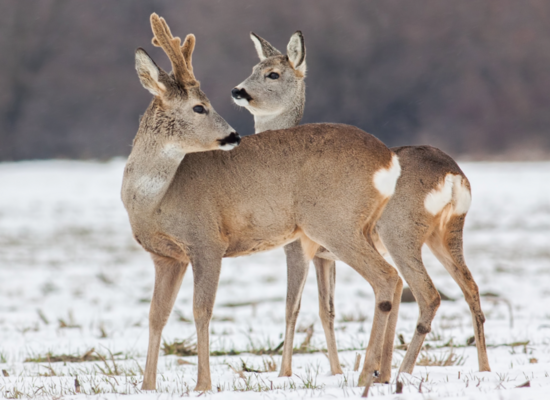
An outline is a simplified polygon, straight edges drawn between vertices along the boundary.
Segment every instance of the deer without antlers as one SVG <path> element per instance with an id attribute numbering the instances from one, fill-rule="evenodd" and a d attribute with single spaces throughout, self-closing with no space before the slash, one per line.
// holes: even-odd
<path id="1" fill-rule="evenodd" d="M 389 312 L 397 307 L 402 284 L 396 270 L 385 261 L 370 243 L 368 236 L 392 194 L 400 171 L 398 158 L 376 138 L 354 127 L 336 124 L 313 124 L 244 138 L 239 146 L 239 137 L 213 109 L 194 77 L 191 65 L 194 36 L 188 36 L 180 49 L 178 38 L 173 38 L 164 20 L 153 13 L 151 23 L 155 37 L 153 43 L 161 46 L 170 58 L 173 70 L 171 74 L 163 72 L 141 48 L 136 51 L 136 67 L 141 83 L 155 96 L 142 119 L 125 170 L 122 188 L 122 197 L 136 239 L 152 256 L 155 267 L 155 283 L 149 318 L 149 343 L 143 389 L 155 389 L 161 333 L 170 313 L 187 266 L 191 263 L 194 277 L 193 310 L 197 333 L 198 375 L 196 390 L 211 390 L 209 363 L 209 325 L 218 284 L 222 258 L 240 256 L 281 246 L 299 239 L 302 247 L 301 258 L 311 258 L 319 246 L 323 246 L 360 273 L 375 289 L 376 305 L 365 365 L 371 380 L 382 360 L 382 346 L 385 334 L 393 338 L 394 333 L 386 328 Z M 228 152 L 210 151 L 236 147 Z"/>
<path id="2" fill-rule="evenodd" d="M 407 146 L 391 148 L 399 157 L 403 169 L 394 193 L 372 233 L 372 240 L 381 252 L 389 252 L 413 292 L 420 309 L 417 327 L 399 371 L 411 373 L 440 302 L 440 297 L 421 260 L 421 248 L 425 242 L 462 289 L 472 314 L 480 371 L 490 371 L 483 330 L 484 316 L 481 309 L 478 288 L 464 261 L 462 243 L 464 220 L 470 204 L 470 186 L 467 178 L 453 159 L 440 150 L 429 146 Z M 248 109 L 254 116 L 256 133 L 293 127 L 299 124 L 304 111 L 306 62 L 304 38 L 301 32 L 296 32 L 290 39 L 286 56 L 264 39 L 251 32 L 251 36 L 260 60 L 249 77 L 231 91 L 235 103 Z M 320 303 L 320 317 L 325 332 L 332 374 L 341 373 L 334 332 L 335 256 L 321 249 L 313 260 L 316 269 Z M 285 246 L 289 276 L 299 276 L 304 282 L 288 286 L 285 344 L 280 375 L 290 377 L 293 336 L 309 261 L 292 255 L 300 250 L 299 242 Z M 389 340 L 385 342 L 380 382 L 388 382 L 391 376 L 391 360 L 394 338 L 387 336 Z M 388 330 L 394 330 L 398 313 L 391 313 Z M 360 380 L 367 379 L 363 371 Z"/>

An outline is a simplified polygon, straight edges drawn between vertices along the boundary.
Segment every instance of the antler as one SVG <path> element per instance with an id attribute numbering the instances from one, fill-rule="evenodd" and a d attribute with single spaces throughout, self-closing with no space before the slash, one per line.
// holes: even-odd
<path id="1" fill-rule="evenodd" d="M 154 37 L 152 41 L 153 45 L 162 48 L 170 59 L 174 76 L 177 81 L 186 85 L 196 83 L 190 63 L 195 40 L 194 35 L 188 35 L 183 46 L 180 47 L 181 39 L 178 37 L 173 37 L 169 28 L 164 18 L 160 17 L 154 12 L 150 19 Z"/>
<path id="2" fill-rule="evenodd" d="M 195 36 L 192 34 L 188 34 L 185 39 L 183 44 L 181 47 L 181 51 L 183 55 L 186 62 L 187 67 L 190 73 L 194 76 L 192 62 L 192 54 L 194 50 L 195 44 Z"/>

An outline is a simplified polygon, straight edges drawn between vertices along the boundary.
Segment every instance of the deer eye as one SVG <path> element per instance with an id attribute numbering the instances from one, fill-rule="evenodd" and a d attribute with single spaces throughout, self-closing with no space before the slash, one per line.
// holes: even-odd
<path id="1" fill-rule="evenodd" d="M 194 112 L 201 114 L 205 113 L 206 110 L 205 109 L 202 105 L 196 105 L 198 106 L 194 106 L 193 109 Z"/>
<path id="2" fill-rule="evenodd" d="M 271 73 L 267 75 L 267 77 L 273 80 L 275 80 L 279 78 L 281 76 L 278 73 L 272 72 Z"/>

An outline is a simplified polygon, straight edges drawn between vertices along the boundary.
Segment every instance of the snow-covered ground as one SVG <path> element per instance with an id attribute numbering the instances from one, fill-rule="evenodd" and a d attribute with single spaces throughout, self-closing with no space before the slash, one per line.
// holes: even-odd
<path id="1" fill-rule="evenodd" d="M 160 355 L 158 393 L 139 391 L 147 348 L 148 304 L 153 288 L 153 265 L 148 256 L 133 240 L 119 194 L 124 160 L 105 163 L 55 161 L 0 164 L 0 370 L 0 397 L 52 397 L 100 394 L 102 398 L 114 398 L 121 394 L 153 398 L 185 395 L 198 396 L 192 391 L 197 373 L 195 356 Z M 434 362 L 450 358 L 450 366 L 416 366 L 414 374 L 403 376 L 404 395 L 394 395 L 395 385 L 374 385 L 370 396 L 392 398 L 537 399 L 550 397 L 550 163 L 463 163 L 463 167 L 473 186 L 473 201 L 465 232 L 465 257 L 484 296 L 481 304 L 487 317 L 486 333 L 492 372 L 478 373 L 476 347 L 464 345 L 473 332 L 469 310 L 456 284 L 427 250 L 424 259 L 437 288 L 457 301 L 443 301 L 421 358 Z M 363 390 L 356 387 L 358 372 L 352 371 L 357 352 L 363 355 L 372 319 L 374 298 L 370 286 L 345 264 L 338 265 L 336 298 L 337 336 L 344 376 L 330 376 L 328 360 L 322 351 L 326 344 L 319 319 L 315 276 L 313 268 L 305 287 L 295 344 L 298 348 L 306 336 L 305 329 L 313 323 L 314 332 L 309 345 L 311 353 L 294 355 L 294 377 L 278 378 L 278 372 L 241 372 L 243 360 L 250 369 L 264 370 L 268 361 L 280 366 L 280 355 L 253 355 L 264 349 L 275 348 L 283 339 L 286 274 L 283 250 L 279 250 L 248 257 L 225 259 L 211 327 L 211 351 L 241 354 L 211 356 L 214 391 L 201 397 L 233 399 L 326 397 L 358 397 Z M 163 334 L 167 344 L 186 338 L 192 342 L 195 328 L 192 322 L 192 269 L 188 269 L 172 316 Z M 412 337 L 417 316 L 416 303 L 401 304 L 397 333 L 407 341 Z M 55 356 L 69 355 L 81 357 L 87 353 L 98 361 L 55 362 Z M 396 349 L 394 356 L 394 378 L 404 352 Z M 75 376 L 81 385 L 81 395 L 75 394 Z M 35 362 L 49 354 L 51 361 Z M 530 388 L 515 388 L 529 381 Z"/>

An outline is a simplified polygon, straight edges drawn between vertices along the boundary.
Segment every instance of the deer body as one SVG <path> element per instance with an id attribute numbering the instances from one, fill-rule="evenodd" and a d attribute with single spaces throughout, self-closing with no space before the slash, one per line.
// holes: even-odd
<path id="1" fill-rule="evenodd" d="M 408 284 L 419 306 L 420 313 L 416 329 L 399 371 L 412 373 L 425 337 L 431 330 L 431 323 L 440 304 L 440 296 L 422 262 L 421 249 L 425 243 L 451 275 L 460 287 L 471 310 L 480 371 L 490 371 L 483 326 L 485 319 L 480 304 L 479 289 L 465 262 L 463 252 L 463 231 L 465 219 L 471 200 L 471 191 L 468 179 L 453 159 L 442 151 L 430 146 L 406 146 L 391 148 L 399 156 L 402 167 L 402 174 L 398 181 L 395 194 L 390 200 L 376 226 L 372 236 L 380 252 L 387 250 Z M 375 240 L 378 234 L 380 241 Z"/>
<path id="2" fill-rule="evenodd" d="M 347 213 L 364 215 L 362 224 L 371 223 L 386 202 L 377 200 L 388 197 L 377 188 L 371 170 L 381 170 L 377 165 L 392 166 L 392 155 L 377 139 L 354 127 L 337 124 L 311 124 L 290 129 L 244 138 L 240 145 L 230 152 L 216 151 L 186 154 L 179 163 L 175 157 L 171 166 L 160 163 L 154 166 L 159 172 L 148 171 L 145 177 L 165 176 L 166 187 L 152 190 L 144 185 L 129 185 L 131 174 L 143 175 L 141 171 L 126 172 L 123 194 L 135 237 L 146 250 L 161 256 L 177 258 L 187 262 L 199 240 L 216 240 L 223 244 L 225 257 L 236 257 L 279 247 L 295 240 L 305 234 L 314 235 L 308 221 L 318 214 L 320 218 L 328 219 L 327 210 L 339 207 L 342 192 L 354 191 L 343 207 Z M 336 172 L 328 174 L 320 166 L 324 165 Z M 130 157 L 127 169 L 133 169 L 133 157 Z M 139 154 L 139 142 L 131 153 Z M 334 161 L 339 159 L 349 160 L 338 165 Z M 350 170 L 358 170 L 358 174 L 349 174 Z M 153 201 L 152 193 L 159 197 Z"/>
<path id="3" fill-rule="evenodd" d="M 149 390 L 156 388 L 156 373 L 162 330 L 166 324 L 188 265 L 192 264 L 194 281 L 193 310 L 197 333 L 198 377 L 195 391 L 211 390 L 209 362 L 209 324 L 215 300 L 222 258 L 250 254 L 300 240 L 300 255 L 306 263 L 321 245 L 351 266 L 373 286 L 376 299 L 375 314 L 364 368 L 368 386 L 382 361 L 382 350 L 388 318 L 402 286 L 398 274 L 373 247 L 368 237 L 394 190 L 400 171 L 398 158 L 376 138 L 354 127 L 336 124 L 312 124 L 244 138 L 239 146 L 240 138 L 214 110 L 194 77 L 191 60 L 195 37 L 189 34 L 180 48 L 180 38 L 174 38 L 164 20 L 153 14 L 151 20 L 154 35 L 153 44 L 162 47 L 171 60 L 173 72 L 166 75 L 141 48 L 136 53 L 136 68 L 141 82 L 155 97 L 142 119 L 124 174 L 122 196 L 136 240 L 151 254 L 155 265 L 155 283 L 149 317 L 149 345 L 142 389 Z"/>
<path id="4" fill-rule="evenodd" d="M 483 327 L 484 318 L 479 301 L 479 291 L 464 261 L 462 250 L 462 234 L 465 217 L 470 205 L 471 197 L 469 182 L 454 160 L 439 149 L 428 146 L 405 146 L 391 149 L 399 156 L 402 169 L 395 193 L 389 201 L 372 234 L 372 239 L 379 251 L 389 252 L 413 292 L 420 309 L 418 325 L 399 371 L 412 373 L 417 357 L 440 302 L 440 297 L 421 260 L 421 248 L 425 242 L 460 286 L 472 311 L 480 371 L 489 370 Z M 231 92 L 236 103 L 247 108 L 254 116 L 256 133 L 270 130 L 288 128 L 299 123 L 299 119 L 292 120 L 289 115 L 302 116 L 305 103 L 305 48 L 301 31 L 291 37 L 285 57 L 267 41 L 252 33 L 251 37 L 261 62 L 253 68 L 253 74 Z M 341 373 L 334 332 L 335 255 L 321 248 L 313 259 L 316 269 L 319 292 L 320 317 L 324 328 L 332 374 Z M 300 255 L 301 247 L 298 241 L 285 246 L 289 276 L 285 343 L 280 375 L 291 376 L 292 341 L 300 305 L 300 298 L 307 274 L 308 264 Z M 394 334 L 399 308 L 394 306 L 388 320 L 381 368 L 380 381 L 385 383 L 390 379 Z M 269 76 L 273 70 L 278 74 L 277 80 Z M 360 381 L 367 379 L 362 372 Z"/>

